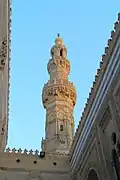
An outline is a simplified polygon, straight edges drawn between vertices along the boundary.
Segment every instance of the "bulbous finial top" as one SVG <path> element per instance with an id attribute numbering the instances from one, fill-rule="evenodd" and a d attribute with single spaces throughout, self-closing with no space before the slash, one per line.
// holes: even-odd
<path id="1" fill-rule="evenodd" d="M 55 40 L 55 44 L 58 45 L 62 45 L 62 38 L 60 37 L 60 33 L 58 33 L 57 38 Z"/>
<path id="2" fill-rule="evenodd" d="M 59 57 L 62 58 L 66 58 L 67 56 L 67 49 L 63 44 L 62 38 L 61 38 L 59 33 L 58 32 L 57 38 L 55 40 L 55 44 L 51 49 L 51 55 L 53 59 L 54 57 L 54 59 Z"/>

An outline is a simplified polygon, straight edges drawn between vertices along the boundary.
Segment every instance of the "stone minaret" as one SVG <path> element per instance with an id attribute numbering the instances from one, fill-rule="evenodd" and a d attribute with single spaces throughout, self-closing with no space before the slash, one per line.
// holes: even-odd
<path id="1" fill-rule="evenodd" d="M 50 79 L 47 84 L 44 85 L 42 96 L 43 105 L 46 110 L 46 119 L 45 134 L 45 138 L 42 142 L 42 150 L 46 152 L 64 152 L 68 153 L 74 136 L 74 124 L 73 111 L 76 101 L 76 91 L 74 85 L 68 80 L 68 76 L 70 71 L 70 63 L 67 59 L 67 50 L 58 34 L 58 36 L 55 40 L 55 45 L 52 47 L 51 52 L 51 58 L 48 63 L 47 67 L 49 75 L 50 75 Z"/>

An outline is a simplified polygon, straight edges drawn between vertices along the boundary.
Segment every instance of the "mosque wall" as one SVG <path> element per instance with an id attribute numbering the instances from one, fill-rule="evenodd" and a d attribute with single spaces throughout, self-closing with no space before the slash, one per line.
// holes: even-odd
<path id="1" fill-rule="evenodd" d="M 120 177 L 120 168 L 119 170 L 120 163 L 119 159 L 120 155 L 120 16 L 115 24 L 115 30 L 111 32 L 111 38 L 108 42 L 108 47 L 106 47 L 105 54 L 102 58 L 103 58 L 100 64 L 100 69 L 98 69 L 98 73 L 91 89 L 90 97 L 84 111 L 83 116 L 78 127 L 72 147 L 73 148 L 70 153 L 70 161 L 72 174 L 70 179 L 80 179 L 84 180 L 91 179 L 101 179 L 99 180 L 110 179 L 108 180 L 116 179 L 116 175 Z M 94 178 L 91 177 L 94 176 Z"/>

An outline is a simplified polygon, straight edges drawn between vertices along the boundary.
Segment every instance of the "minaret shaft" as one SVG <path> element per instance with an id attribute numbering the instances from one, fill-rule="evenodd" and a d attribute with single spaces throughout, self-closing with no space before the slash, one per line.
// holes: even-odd
<path id="1" fill-rule="evenodd" d="M 51 54 L 52 58 L 49 60 L 48 65 L 48 72 L 50 76 L 50 79 L 47 84 L 44 85 L 42 97 L 44 107 L 46 110 L 46 119 L 45 136 L 45 140 L 42 141 L 42 150 L 48 152 L 69 152 L 70 147 L 73 139 L 74 133 L 74 124 L 73 111 L 76 100 L 76 91 L 74 86 L 73 83 L 72 83 L 68 81 L 68 77 L 70 70 L 70 63 L 66 58 L 67 54 L 67 50 L 65 46 L 62 43 L 62 39 L 58 36 L 55 41 L 55 45 L 53 46 L 51 50 Z"/>

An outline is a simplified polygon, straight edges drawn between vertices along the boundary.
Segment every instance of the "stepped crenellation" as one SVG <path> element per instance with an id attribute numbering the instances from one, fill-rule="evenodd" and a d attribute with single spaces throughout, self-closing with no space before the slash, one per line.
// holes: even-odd
<path id="1" fill-rule="evenodd" d="M 11 154 L 22 155 L 26 155 L 31 156 L 29 155 L 35 156 L 39 156 L 40 155 L 40 151 L 36 150 L 31 150 L 33 149 L 29 150 L 26 149 L 22 150 L 21 148 L 17 149 L 15 148 L 11 149 L 8 147 L 5 151 L 5 153 Z M 68 154 L 64 153 L 57 152 L 53 152 L 47 153 L 46 151 L 45 155 L 46 157 L 51 156 L 68 156 Z"/>
<path id="2" fill-rule="evenodd" d="M 97 76 L 95 76 L 95 81 L 93 81 L 93 86 L 91 88 L 91 92 L 90 90 L 89 96 L 87 100 L 87 103 L 85 105 L 80 121 L 77 130 L 76 130 L 74 139 L 72 145 L 72 149 L 71 147 L 70 152 L 71 154 L 73 147 L 74 149 L 75 142 L 76 142 L 80 132 L 81 132 L 82 129 L 84 125 L 86 117 L 88 113 L 92 103 L 93 103 L 95 97 L 101 81 L 103 77 L 105 71 L 109 62 L 109 60 L 116 44 L 117 39 L 120 34 L 120 12 L 118 15 L 118 19 L 114 25 L 114 30 L 111 31 L 111 37 L 109 40 L 108 38 L 107 47 L 105 47 L 105 52 L 102 56 L 102 60 L 100 62 L 100 68 L 98 68 L 97 72 Z"/>

